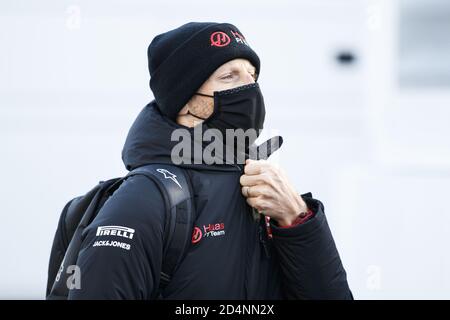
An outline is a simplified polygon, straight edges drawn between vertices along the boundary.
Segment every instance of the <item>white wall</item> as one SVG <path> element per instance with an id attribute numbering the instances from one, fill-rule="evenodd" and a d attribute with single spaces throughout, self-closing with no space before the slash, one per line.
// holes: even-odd
<path id="1" fill-rule="evenodd" d="M 450 240 L 450 209 L 445 205 L 450 185 L 450 146 L 449 142 L 450 88 L 403 88 L 398 85 L 398 1 L 370 0 L 249 1 L 197 2 L 175 1 L 31 1 L 3 0 L 0 4 L 0 166 L 2 175 L 0 218 L 3 227 L 0 236 L 0 298 L 44 298 L 49 249 L 59 214 L 64 204 L 73 197 L 84 193 L 100 180 L 125 174 L 120 155 L 127 131 L 138 112 L 152 97 L 148 84 L 146 49 L 153 36 L 189 21 L 227 21 L 237 25 L 260 56 L 262 63 L 261 83 L 268 109 L 267 133 L 283 134 L 285 143 L 278 157 L 300 192 L 310 191 L 325 203 L 327 215 L 356 298 L 450 298 L 450 256 L 445 246 Z M 343 66 L 336 63 L 335 54 L 341 50 L 354 52 L 357 59 L 353 65 Z M 410 2 L 419 5 L 426 1 L 416 1 Z"/>

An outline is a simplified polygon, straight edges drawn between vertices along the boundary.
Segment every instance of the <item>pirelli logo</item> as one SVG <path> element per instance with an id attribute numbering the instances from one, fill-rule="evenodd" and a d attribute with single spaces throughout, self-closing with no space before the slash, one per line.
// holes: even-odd
<path id="1" fill-rule="evenodd" d="M 117 236 L 129 239 L 133 239 L 134 234 L 135 230 L 131 228 L 120 226 L 98 226 L 96 236 Z"/>

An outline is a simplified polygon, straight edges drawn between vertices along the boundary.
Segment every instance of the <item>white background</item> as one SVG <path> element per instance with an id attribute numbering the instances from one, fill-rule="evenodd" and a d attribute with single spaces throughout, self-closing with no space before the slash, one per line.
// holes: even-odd
<path id="1" fill-rule="evenodd" d="M 43 299 L 45 291 L 48 257 L 59 214 L 67 201 L 86 192 L 100 180 L 124 175 L 126 171 L 121 160 L 121 152 L 128 130 L 139 111 L 153 98 L 148 83 L 146 48 L 155 35 L 190 21 L 230 22 L 237 25 L 262 60 L 260 83 L 265 97 L 267 110 L 266 135 L 281 134 L 286 142 L 275 159 L 284 167 L 301 193 L 311 191 L 316 198 L 322 200 L 355 297 L 361 299 L 450 299 L 450 211 L 448 204 L 450 185 L 450 97 L 449 34 L 450 4 L 443 0 L 396 1 L 392 0 L 214 1 L 39 1 L 1 0 L 0 5 L 0 222 L 0 298 Z M 354 53 L 356 62 L 346 66 L 337 62 L 336 55 L 342 51 Z"/>

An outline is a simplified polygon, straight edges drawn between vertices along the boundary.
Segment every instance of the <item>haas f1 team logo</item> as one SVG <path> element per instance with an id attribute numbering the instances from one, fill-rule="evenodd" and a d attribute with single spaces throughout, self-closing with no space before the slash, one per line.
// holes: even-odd
<path id="1" fill-rule="evenodd" d="M 229 35 L 226 33 L 221 31 L 217 31 L 212 33 L 210 37 L 211 45 L 211 46 L 220 47 L 224 47 L 230 44 L 231 40 Z M 244 44 L 248 46 L 248 44 L 244 36 L 243 36 L 236 31 L 230 30 L 230 31 L 236 42 L 236 43 L 240 44 Z"/>
<path id="2" fill-rule="evenodd" d="M 248 44 L 244 36 L 243 36 L 236 31 L 231 31 L 231 32 L 235 39 L 237 43 L 239 43 L 244 44 L 248 46 Z"/>
<path id="3" fill-rule="evenodd" d="M 211 42 L 211 46 L 222 47 L 227 46 L 230 42 L 230 38 L 226 33 L 219 31 L 212 33 L 210 38 Z"/>
<path id="4" fill-rule="evenodd" d="M 199 227 L 195 227 L 193 231 L 192 238 L 192 243 L 194 244 L 198 242 L 202 239 L 203 233 L 202 235 L 202 231 Z"/>
<path id="5" fill-rule="evenodd" d="M 195 226 L 192 235 L 192 243 L 195 244 L 199 242 L 202 238 L 211 237 L 216 237 L 225 235 L 225 228 L 224 223 L 215 223 L 217 224 L 213 224 L 203 225 L 202 228 Z"/>

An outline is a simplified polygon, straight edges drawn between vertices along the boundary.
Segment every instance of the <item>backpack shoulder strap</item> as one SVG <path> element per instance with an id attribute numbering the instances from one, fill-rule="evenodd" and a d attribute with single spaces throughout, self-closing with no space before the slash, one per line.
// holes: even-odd
<path id="1" fill-rule="evenodd" d="M 195 219 L 195 211 L 192 196 L 193 192 L 191 182 L 188 176 L 182 168 L 168 164 L 150 164 L 132 170 L 127 176 L 138 175 L 144 175 L 155 182 L 159 188 L 165 200 L 166 208 L 166 217 L 163 261 L 160 280 L 160 291 L 164 290 L 167 285 L 170 281 L 173 274 L 183 258 L 190 244 L 193 226 Z"/>
<path id="2" fill-rule="evenodd" d="M 124 177 L 101 181 L 92 189 L 84 195 L 73 199 L 66 204 L 61 215 L 55 235 L 50 257 L 46 295 L 47 299 L 67 299 L 68 293 L 66 282 L 68 275 L 65 271 L 67 267 L 76 263 L 84 229 L 88 226 L 104 203 L 109 197 L 122 183 L 127 177 L 135 175 L 144 175 L 156 183 L 164 198 L 166 210 L 166 219 L 164 243 L 164 252 L 160 283 L 160 291 L 165 288 L 183 257 L 190 242 L 192 229 L 195 220 L 192 196 L 192 187 L 189 179 L 182 169 L 172 165 L 150 164 L 136 169 L 130 172 Z"/>
<path id="3" fill-rule="evenodd" d="M 82 240 L 82 232 L 95 216 L 98 210 L 103 204 L 108 197 L 108 190 L 122 180 L 122 178 L 115 178 L 107 181 L 101 181 L 85 195 L 77 197 L 68 202 L 62 211 L 53 243 L 50 256 L 46 294 L 47 299 L 66 299 L 68 295 L 68 290 L 66 282 L 69 275 L 66 271 L 71 265 L 75 265 Z"/>

